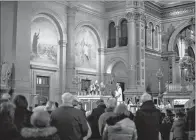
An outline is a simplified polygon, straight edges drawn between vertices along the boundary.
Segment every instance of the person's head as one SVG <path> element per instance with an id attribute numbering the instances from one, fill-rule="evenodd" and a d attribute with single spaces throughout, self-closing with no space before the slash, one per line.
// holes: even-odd
<path id="1" fill-rule="evenodd" d="M 146 93 L 144 93 L 141 97 L 140 99 L 142 103 L 146 102 L 147 101 L 151 101 L 152 100 L 152 96 L 150 94 Z"/>
<path id="2" fill-rule="evenodd" d="M 121 115 L 129 117 L 130 113 L 128 110 L 127 106 L 124 104 L 120 104 L 115 108 L 114 112 L 117 116 L 121 116 Z"/>
<path id="3" fill-rule="evenodd" d="M 52 101 L 48 101 L 46 104 L 46 109 L 49 110 L 52 108 L 53 102 Z"/>
<path id="4" fill-rule="evenodd" d="M 109 98 L 106 105 L 107 108 L 115 108 L 117 104 L 116 98 Z"/>
<path id="5" fill-rule="evenodd" d="M 102 105 L 104 104 L 104 100 L 102 99 L 100 99 L 96 102 L 97 106 Z"/>
<path id="6" fill-rule="evenodd" d="M 1 100 L 6 101 L 10 101 L 11 99 L 11 98 L 10 94 L 6 93 L 3 93 L 1 97 Z"/>
<path id="7" fill-rule="evenodd" d="M 15 106 L 13 103 L 9 102 L 3 102 L 0 106 L 0 120 L 4 121 L 5 119 L 8 120 L 14 121 L 12 120 L 14 120 Z"/>
<path id="8" fill-rule="evenodd" d="M 166 115 L 170 117 L 174 115 L 173 114 L 171 110 L 167 109 L 166 111 Z"/>
<path id="9" fill-rule="evenodd" d="M 43 111 L 39 110 L 41 111 L 37 111 L 32 114 L 31 119 L 31 124 L 35 127 L 41 128 L 46 127 L 50 125 L 50 116 L 48 112 L 47 111 Z"/>
<path id="10" fill-rule="evenodd" d="M 17 95 L 17 97 L 16 95 L 13 101 L 13 102 L 16 106 L 16 108 L 22 108 L 27 109 L 28 105 L 27 98 L 26 100 L 25 96 L 21 95 Z"/>
<path id="11" fill-rule="evenodd" d="M 180 111 L 176 113 L 176 117 L 179 118 L 184 118 L 185 116 L 186 115 L 182 112 Z"/>
<path id="12" fill-rule="evenodd" d="M 64 93 L 62 96 L 62 101 L 63 105 L 68 106 L 73 106 L 73 100 L 76 98 L 70 93 Z"/>
<path id="13" fill-rule="evenodd" d="M 119 87 L 120 85 L 120 83 L 116 83 L 116 86 Z"/>
<path id="14" fill-rule="evenodd" d="M 59 105 L 57 102 L 54 103 L 56 107 L 57 109 Z"/>

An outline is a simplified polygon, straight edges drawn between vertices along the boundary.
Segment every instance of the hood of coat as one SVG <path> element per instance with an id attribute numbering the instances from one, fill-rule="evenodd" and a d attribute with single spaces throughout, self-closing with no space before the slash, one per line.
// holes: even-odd
<path id="1" fill-rule="evenodd" d="M 109 133 L 113 132 L 114 133 L 119 132 L 123 132 L 123 134 L 128 134 L 134 130 L 135 128 L 134 122 L 132 121 L 128 118 L 124 118 L 124 119 L 118 122 L 114 125 L 112 125 L 108 126 L 108 131 Z"/>
<path id="2" fill-rule="evenodd" d="M 43 128 L 23 128 L 21 131 L 21 136 L 25 138 L 29 138 L 34 137 L 34 138 L 39 137 L 46 137 L 54 135 L 57 131 L 58 130 L 54 127 L 47 127 Z"/>
<path id="3" fill-rule="evenodd" d="M 147 101 L 143 103 L 140 109 L 140 110 L 147 111 L 155 112 L 159 110 L 157 109 L 156 108 L 153 102 L 153 101 Z"/>

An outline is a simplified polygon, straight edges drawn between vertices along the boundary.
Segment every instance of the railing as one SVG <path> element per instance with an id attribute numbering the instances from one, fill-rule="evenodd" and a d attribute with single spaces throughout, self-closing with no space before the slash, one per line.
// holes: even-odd
<path id="1" fill-rule="evenodd" d="M 107 49 L 108 48 L 112 48 L 116 46 L 116 39 L 108 39 Z"/>
<path id="2" fill-rule="evenodd" d="M 188 92 L 193 90 L 193 84 L 188 84 L 184 86 L 183 86 L 180 84 L 166 84 L 166 90 L 169 92 L 180 92 L 187 91 Z"/>
<path id="3" fill-rule="evenodd" d="M 128 42 L 128 38 L 126 37 L 120 37 L 119 40 L 119 46 L 127 46 Z"/>

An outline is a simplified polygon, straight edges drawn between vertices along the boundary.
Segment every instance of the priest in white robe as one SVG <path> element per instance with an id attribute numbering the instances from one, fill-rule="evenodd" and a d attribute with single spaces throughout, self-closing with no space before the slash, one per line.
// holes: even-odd
<path id="1" fill-rule="evenodd" d="M 123 102 L 122 89 L 120 86 L 120 83 L 117 83 L 116 86 L 117 88 L 115 93 L 115 97 L 117 100 L 117 105 L 118 105 Z"/>

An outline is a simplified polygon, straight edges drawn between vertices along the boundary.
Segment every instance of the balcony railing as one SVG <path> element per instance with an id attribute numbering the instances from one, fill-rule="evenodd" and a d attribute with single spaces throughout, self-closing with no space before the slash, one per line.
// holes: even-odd
<path id="1" fill-rule="evenodd" d="M 119 46 L 127 46 L 128 42 L 128 38 L 126 37 L 120 37 L 119 40 Z"/>
<path id="2" fill-rule="evenodd" d="M 193 85 L 192 84 L 188 84 L 183 86 L 180 84 L 166 84 L 166 90 L 169 92 L 182 92 L 186 91 L 189 92 L 193 90 Z"/>
<path id="3" fill-rule="evenodd" d="M 107 49 L 108 48 L 112 48 L 116 46 L 116 39 L 108 39 Z"/>

